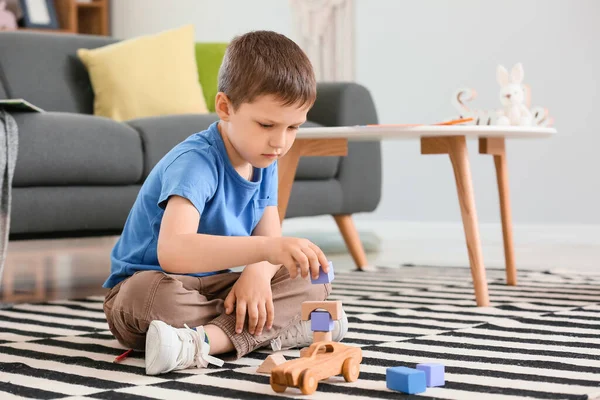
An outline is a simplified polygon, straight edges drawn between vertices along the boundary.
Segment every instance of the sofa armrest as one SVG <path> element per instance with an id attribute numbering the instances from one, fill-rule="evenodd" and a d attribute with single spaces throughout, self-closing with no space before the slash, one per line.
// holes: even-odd
<path id="1" fill-rule="evenodd" d="M 348 156 L 341 158 L 338 170 L 337 178 L 341 183 L 343 194 L 342 214 L 351 214 L 359 212 L 369 212 L 375 210 L 381 200 L 382 172 L 381 146 L 379 141 L 372 142 L 350 142 L 348 146 Z M 308 120 L 327 126 L 344 126 L 377 124 L 378 120 L 375 105 L 369 91 L 365 87 L 355 83 L 334 82 L 319 83 L 317 89 L 317 98 L 314 106 L 308 114 Z"/>
<path id="2" fill-rule="evenodd" d="M 324 82 L 317 85 L 317 98 L 315 104 L 309 112 L 307 118 L 312 121 L 325 126 L 344 126 L 374 124 L 378 121 L 374 103 L 369 92 L 365 87 L 355 83 L 345 82 Z"/>

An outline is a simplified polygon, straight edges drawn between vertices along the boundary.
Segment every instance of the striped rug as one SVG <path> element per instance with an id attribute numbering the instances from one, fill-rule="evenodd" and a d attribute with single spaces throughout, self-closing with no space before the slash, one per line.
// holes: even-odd
<path id="1" fill-rule="evenodd" d="M 344 342 L 362 347 L 364 356 L 359 381 L 346 384 L 340 376 L 320 383 L 312 399 L 382 399 L 411 397 L 386 389 L 385 369 L 392 366 L 413 366 L 422 362 L 437 362 L 446 365 L 446 385 L 412 397 L 427 399 L 600 399 L 600 274 L 579 274 L 568 271 L 520 271 L 518 287 L 505 287 L 503 270 L 487 270 L 492 306 L 484 308 L 475 308 L 469 268 L 406 267 L 384 268 L 372 273 L 356 272 L 337 273 L 332 299 L 342 300 L 350 322 L 350 331 Z M 281 396 L 270 389 L 268 376 L 256 374 L 256 369 L 269 352 L 256 352 L 236 361 L 226 363 L 224 367 L 181 371 L 155 377 L 145 376 L 142 354 L 134 354 L 120 363 L 112 362 L 123 350 L 108 332 L 102 309 L 102 298 L 94 297 L 80 300 L 18 305 L 0 311 L 0 399 L 27 398 L 50 399 L 141 399 L 154 398 L 165 399 L 258 398 L 303 397 L 297 389 L 291 388 Z M 298 356 L 298 350 L 283 352 L 288 359 Z"/>

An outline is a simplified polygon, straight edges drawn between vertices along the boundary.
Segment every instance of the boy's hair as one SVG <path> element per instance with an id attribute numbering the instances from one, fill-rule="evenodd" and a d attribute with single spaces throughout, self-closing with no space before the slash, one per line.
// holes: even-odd
<path id="1" fill-rule="evenodd" d="M 311 62 L 307 56 L 297 44 L 282 34 L 270 31 L 253 31 L 234 38 L 227 48 L 219 71 L 218 82 L 218 90 L 226 94 L 230 100 L 235 111 L 243 103 L 249 103 L 262 95 L 273 95 L 281 101 L 283 105 L 313 106 L 316 96 L 316 80 Z"/>

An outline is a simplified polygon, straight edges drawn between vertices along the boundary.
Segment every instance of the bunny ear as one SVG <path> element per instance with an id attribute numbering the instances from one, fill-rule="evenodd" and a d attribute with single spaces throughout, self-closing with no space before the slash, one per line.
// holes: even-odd
<path id="1" fill-rule="evenodd" d="M 497 81 L 500 86 L 506 86 L 508 83 L 508 72 L 504 66 L 500 65 L 497 68 Z"/>
<path id="2" fill-rule="evenodd" d="M 511 71 L 511 79 L 512 83 L 520 84 L 523 80 L 524 76 L 524 72 L 523 67 L 521 63 L 516 63 L 513 67 Z"/>

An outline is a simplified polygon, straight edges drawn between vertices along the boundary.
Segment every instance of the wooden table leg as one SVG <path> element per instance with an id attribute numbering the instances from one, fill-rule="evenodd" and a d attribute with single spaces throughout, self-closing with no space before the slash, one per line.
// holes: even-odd
<path id="1" fill-rule="evenodd" d="M 474 195 L 465 136 L 431 137 L 421 139 L 421 154 L 449 154 L 454 171 L 458 195 L 471 269 L 476 301 L 478 306 L 489 306 L 489 297 L 485 269 L 483 261 Z"/>
<path id="2" fill-rule="evenodd" d="M 295 176 L 302 151 L 302 146 L 294 144 L 285 156 L 278 160 L 278 207 L 280 222 L 283 223 L 287 209 Z"/>
<path id="3" fill-rule="evenodd" d="M 347 144 L 347 139 L 327 138 L 321 139 L 297 139 L 291 148 L 285 156 L 278 160 L 278 210 L 281 223 L 283 223 L 286 213 L 300 157 L 305 156 L 346 156 L 348 147 Z"/>
<path id="4" fill-rule="evenodd" d="M 489 154 L 494 156 L 494 160 L 496 172 L 500 203 L 504 248 L 506 267 L 507 285 L 517 285 L 517 276 L 514 251 L 512 228 L 512 222 L 508 178 L 508 171 L 506 157 L 505 142 L 505 138 L 479 138 L 479 150 L 480 154 Z"/>

